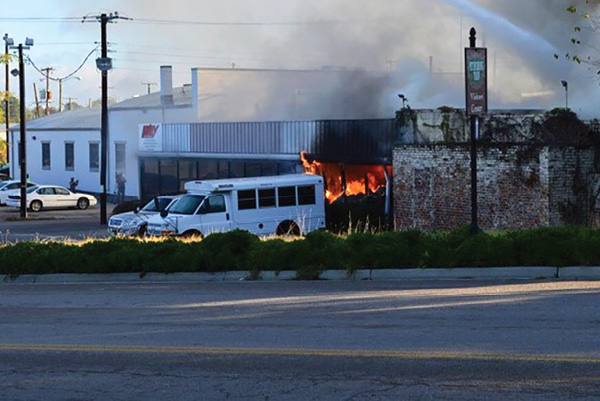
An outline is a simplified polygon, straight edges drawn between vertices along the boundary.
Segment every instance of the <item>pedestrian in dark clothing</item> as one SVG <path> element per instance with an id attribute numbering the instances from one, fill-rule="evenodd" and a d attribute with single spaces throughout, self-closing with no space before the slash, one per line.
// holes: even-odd
<path id="1" fill-rule="evenodd" d="M 118 193 L 118 203 L 122 203 L 124 202 L 125 194 L 125 188 L 126 180 L 123 174 L 121 173 L 117 173 L 116 178 L 117 187 Z"/>

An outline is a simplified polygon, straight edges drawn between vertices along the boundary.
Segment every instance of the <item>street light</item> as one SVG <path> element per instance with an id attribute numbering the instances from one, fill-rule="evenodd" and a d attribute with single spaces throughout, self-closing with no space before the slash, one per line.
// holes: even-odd
<path id="1" fill-rule="evenodd" d="M 561 83 L 564 88 L 565 88 L 566 104 L 566 108 L 568 111 L 569 106 L 568 105 L 568 82 L 566 80 L 562 80 Z"/>
<path id="2" fill-rule="evenodd" d="M 62 106 L 63 92 L 62 87 L 63 89 L 63 81 L 67 81 L 71 79 L 75 79 L 81 81 L 81 77 L 77 76 L 71 76 L 69 77 L 64 78 L 60 78 L 58 79 L 59 85 L 59 98 L 58 113 L 62 112 Z"/>
<path id="3" fill-rule="evenodd" d="M 27 176 L 26 155 L 26 121 L 25 112 L 26 108 L 25 97 L 25 71 L 23 57 L 23 50 L 29 50 L 34 43 L 33 39 L 26 38 L 25 45 L 21 44 L 14 46 L 14 41 L 10 38 L 6 37 L 6 43 L 11 43 L 10 48 L 18 50 L 19 64 L 19 68 L 11 71 L 12 74 L 19 77 L 20 109 L 20 145 L 19 149 L 20 157 L 19 163 L 20 167 L 20 214 L 21 218 L 27 218 L 26 195 Z"/>

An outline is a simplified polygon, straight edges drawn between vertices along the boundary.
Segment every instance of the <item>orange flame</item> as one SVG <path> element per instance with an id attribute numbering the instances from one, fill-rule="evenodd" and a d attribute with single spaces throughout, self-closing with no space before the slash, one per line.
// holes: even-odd
<path id="1" fill-rule="evenodd" d="M 300 157 L 306 173 L 311 174 L 320 175 L 324 177 L 326 184 L 326 191 L 325 195 L 330 204 L 343 195 L 349 196 L 367 194 L 367 190 L 373 193 L 386 186 L 386 180 L 383 166 L 363 165 L 345 165 L 343 171 L 346 178 L 346 185 L 343 189 L 342 176 L 342 163 L 330 163 L 314 161 L 310 162 L 307 160 L 305 152 L 301 152 Z M 389 166 L 385 166 L 389 173 L 391 173 Z"/>

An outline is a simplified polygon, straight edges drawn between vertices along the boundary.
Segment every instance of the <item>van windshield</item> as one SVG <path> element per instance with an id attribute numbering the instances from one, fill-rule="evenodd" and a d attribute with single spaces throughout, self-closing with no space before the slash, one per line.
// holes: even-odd
<path id="1" fill-rule="evenodd" d="M 171 207 L 169 211 L 170 213 L 179 214 L 190 215 L 194 213 L 197 209 L 201 202 L 204 200 L 205 196 L 201 195 L 185 195 L 176 203 Z"/>
<path id="2" fill-rule="evenodd" d="M 159 197 L 155 203 L 154 199 L 147 203 L 141 210 L 141 211 L 150 212 L 158 212 L 166 209 L 166 208 L 172 200 L 172 198 Z M 157 203 L 158 205 L 158 210 L 157 207 Z"/>

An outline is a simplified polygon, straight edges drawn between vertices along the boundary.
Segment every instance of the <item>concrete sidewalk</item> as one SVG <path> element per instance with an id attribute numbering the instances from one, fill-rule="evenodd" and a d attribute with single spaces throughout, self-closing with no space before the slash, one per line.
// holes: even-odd
<path id="1" fill-rule="evenodd" d="M 319 276 L 319 280 L 344 280 L 357 281 L 364 280 L 387 281 L 428 280 L 550 280 L 600 280 L 600 267 L 576 267 L 513 267 L 489 268 L 412 269 L 363 269 L 350 273 L 344 270 L 326 270 Z M 249 271 L 229 271 L 217 273 L 173 273 L 169 274 L 155 273 L 71 274 L 25 275 L 12 276 L 8 275 L 0 275 L 0 282 L 7 284 L 30 284 L 37 283 L 41 284 L 80 283 L 136 283 L 196 283 L 219 282 L 258 281 L 277 281 L 294 280 L 298 277 L 296 271 L 264 271 L 255 276 Z"/>

